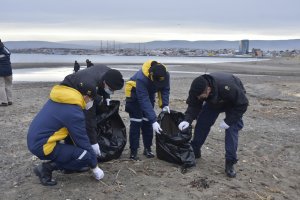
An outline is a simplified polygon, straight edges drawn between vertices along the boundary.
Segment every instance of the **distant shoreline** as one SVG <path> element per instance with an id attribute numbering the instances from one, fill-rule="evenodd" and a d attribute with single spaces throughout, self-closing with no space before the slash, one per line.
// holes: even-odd
<path id="1" fill-rule="evenodd" d="M 221 71 L 239 74 L 264 75 L 279 76 L 300 76 L 300 57 L 296 57 L 294 58 L 275 58 L 268 60 L 257 61 L 241 62 L 212 63 L 164 63 L 168 67 L 170 71 L 174 70 L 178 71 L 201 72 L 206 72 L 210 73 L 212 72 Z M 73 63 L 63 63 L 65 62 L 50 63 L 44 62 L 46 63 L 12 63 L 13 69 L 19 69 L 42 68 L 53 68 L 68 67 L 73 68 Z M 141 67 L 143 63 L 94 63 L 95 65 L 100 64 L 104 64 L 108 66 L 113 68 L 119 66 L 129 66 Z M 85 67 L 85 63 L 80 63 L 83 68 Z"/>

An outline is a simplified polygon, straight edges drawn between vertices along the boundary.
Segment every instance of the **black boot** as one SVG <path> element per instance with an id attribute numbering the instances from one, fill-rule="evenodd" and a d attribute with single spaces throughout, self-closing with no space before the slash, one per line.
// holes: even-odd
<path id="1" fill-rule="evenodd" d="M 226 160 L 225 165 L 225 172 L 228 177 L 232 178 L 236 177 L 236 172 L 234 168 L 234 164 L 236 164 L 236 161 L 230 160 Z"/>
<path id="2" fill-rule="evenodd" d="M 151 149 L 152 148 L 146 148 L 145 147 L 144 152 L 143 154 L 148 158 L 152 158 L 155 157 Z"/>
<path id="3" fill-rule="evenodd" d="M 200 148 L 196 148 L 192 145 L 190 146 L 192 146 L 195 157 L 197 159 L 201 158 L 201 149 Z"/>
<path id="4" fill-rule="evenodd" d="M 39 178 L 42 185 L 47 186 L 53 186 L 57 184 L 57 182 L 56 181 L 52 179 L 52 172 L 57 169 L 56 166 L 56 164 L 52 162 L 46 162 L 48 163 L 43 163 L 39 165 L 34 168 L 34 172 Z"/>
<path id="5" fill-rule="evenodd" d="M 137 150 L 131 150 L 130 157 L 130 159 L 138 161 L 136 160 L 140 160 L 139 159 L 137 156 Z"/>

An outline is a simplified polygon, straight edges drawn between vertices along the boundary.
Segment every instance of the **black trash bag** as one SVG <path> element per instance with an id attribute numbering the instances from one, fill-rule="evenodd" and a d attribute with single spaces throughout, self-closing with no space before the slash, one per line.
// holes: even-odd
<path id="1" fill-rule="evenodd" d="M 97 158 L 99 162 L 103 162 L 119 158 L 123 151 L 127 141 L 126 132 L 126 128 L 119 114 L 120 101 L 111 100 L 109 106 L 103 103 L 98 106 L 96 110 L 97 115 L 96 120 L 97 118 L 97 138 L 99 146 L 101 151 L 101 156 Z"/>
<path id="2" fill-rule="evenodd" d="M 156 134 L 156 153 L 158 158 L 165 161 L 181 165 L 185 168 L 195 166 L 195 156 L 192 148 L 190 142 L 192 135 L 192 127 L 190 126 L 186 129 L 184 131 L 180 131 L 178 128 L 179 123 L 184 120 L 184 115 L 183 113 L 171 110 L 170 114 L 164 112 L 160 113 L 158 117 L 158 121 L 163 131 L 161 134 Z"/>

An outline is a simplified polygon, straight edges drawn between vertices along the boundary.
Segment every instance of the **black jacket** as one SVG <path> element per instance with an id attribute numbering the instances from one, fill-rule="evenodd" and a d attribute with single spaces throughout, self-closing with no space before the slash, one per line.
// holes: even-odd
<path id="1" fill-rule="evenodd" d="M 226 118 L 224 120 L 226 124 L 230 126 L 241 118 L 246 111 L 248 106 L 248 100 L 246 96 L 246 91 L 240 79 L 232 74 L 220 72 L 202 75 L 208 82 L 212 90 L 209 96 L 205 101 L 205 103 L 209 104 L 212 108 L 224 110 L 226 114 Z M 185 113 L 185 120 L 191 123 L 198 115 L 202 109 L 203 101 L 198 100 L 196 96 L 195 96 L 190 93 L 186 102 L 189 105 Z"/>
<path id="2" fill-rule="evenodd" d="M 97 137 L 96 126 L 97 128 L 96 119 L 96 107 L 98 103 L 104 99 L 110 98 L 110 94 L 109 96 L 104 90 L 102 84 L 104 79 L 103 78 L 106 72 L 111 69 L 105 65 L 97 65 L 78 71 L 77 73 L 71 74 L 65 77 L 61 84 L 66 86 L 73 87 L 77 85 L 80 81 L 91 84 L 98 88 L 97 92 L 97 96 L 94 101 L 93 107 L 88 110 L 84 110 L 84 112 L 86 120 L 86 125 L 87 133 L 89 137 L 91 144 L 96 144 L 97 142 Z"/>
<path id="3" fill-rule="evenodd" d="M 0 76 L 2 77 L 11 76 L 12 74 L 12 69 L 10 59 L 10 52 L 2 43 L 0 46 Z"/>
<path id="4" fill-rule="evenodd" d="M 76 72 L 80 70 L 80 66 L 78 62 L 75 62 L 74 65 L 74 71 Z"/>

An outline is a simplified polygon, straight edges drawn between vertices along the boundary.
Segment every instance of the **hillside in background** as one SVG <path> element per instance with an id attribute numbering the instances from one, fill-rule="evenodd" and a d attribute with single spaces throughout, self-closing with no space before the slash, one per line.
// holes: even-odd
<path id="1" fill-rule="evenodd" d="M 99 40 L 88 40 L 86 41 L 68 41 L 58 42 L 36 41 L 9 41 L 4 43 L 9 49 L 48 48 L 56 48 L 79 49 L 107 49 L 105 48 L 114 49 L 124 48 L 147 49 L 177 48 L 200 49 L 212 50 L 221 49 L 239 49 L 239 41 L 227 41 L 223 40 L 209 41 L 191 41 L 181 40 L 159 41 L 154 41 L 142 43 L 122 43 L 113 41 Z M 300 39 L 296 39 L 292 40 L 249 40 L 249 51 L 253 48 L 258 48 L 264 50 L 295 50 L 300 50 Z"/>

